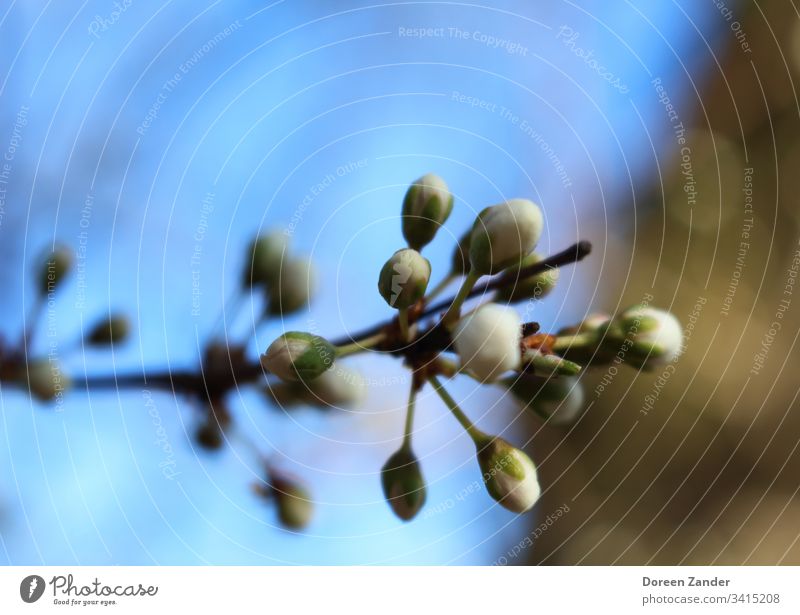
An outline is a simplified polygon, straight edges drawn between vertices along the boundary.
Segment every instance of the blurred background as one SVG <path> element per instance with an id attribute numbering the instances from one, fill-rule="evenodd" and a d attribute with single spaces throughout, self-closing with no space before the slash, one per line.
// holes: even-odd
<path id="1" fill-rule="evenodd" d="M 227 400 L 237 424 L 262 451 L 307 482 L 316 500 L 313 522 L 303 533 L 288 532 L 249 487 L 264 471 L 247 447 L 208 453 L 193 443 L 197 410 L 175 395 L 138 389 L 72 390 L 57 407 L 34 401 L 4 381 L 0 390 L 0 561 L 10 564 L 555 564 L 800 563 L 797 386 L 798 309 L 786 291 L 799 241 L 794 170 L 799 162 L 796 75 L 800 67 L 800 20 L 792 4 L 723 1 L 501 2 L 153 2 L 126 0 L 73 3 L 4 0 L 0 7 L 0 233 L 3 339 L 17 340 L 36 291 L 31 275 L 54 240 L 76 251 L 76 271 L 38 323 L 33 355 L 55 353 L 72 377 L 190 369 L 238 282 L 248 242 L 257 233 L 276 228 L 291 235 L 292 251 L 312 257 L 319 272 L 316 299 L 304 312 L 257 327 L 258 297 L 235 320 L 225 319 L 227 336 L 245 342 L 253 357 L 284 330 L 301 329 L 336 338 L 392 316 L 376 290 L 377 272 L 390 253 L 401 247 L 400 205 L 408 183 L 430 170 L 446 178 L 457 203 L 446 228 L 426 250 L 436 281 L 446 274 L 454 243 L 483 206 L 521 195 L 541 204 L 547 221 L 540 250 L 553 253 L 582 238 L 594 242 L 593 254 L 578 266 L 564 269 L 557 290 L 525 316 L 549 332 L 578 321 L 590 311 L 613 312 L 644 299 L 674 312 L 686 329 L 687 349 L 670 374 L 622 369 L 609 381 L 601 369 L 582 378 L 590 408 L 572 429 L 552 429 L 521 412 L 503 392 L 456 379 L 451 390 L 480 426 L 525 447 L 539 466 L 544 495 L 533 513 L 515 517 L 474 486 L 480 478 L 472 444 L 429 388 L 420 397 L 414 445 L 428 479 L 428 503 L 418 519 L 405 525 L 392 515 L 380 492 L 379 469 L 401 439 L 409 377 L 397 360 L 367 354 L 347 362 L 364 373 L 370 386 L 363 408 L 350 412 L 276 409 L 253 387 L 242 387 Z M 81 333 L 110 310 L 127 312 L 135 325 L 132 341 L 109 352 L 81 350 Z"/>

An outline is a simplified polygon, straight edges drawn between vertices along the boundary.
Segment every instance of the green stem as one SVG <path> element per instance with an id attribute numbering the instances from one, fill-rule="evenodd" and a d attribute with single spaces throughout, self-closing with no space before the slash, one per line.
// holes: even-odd
<path id="1" fill-rule="evenodd" d="M 444 388 L 436 376 L 430 375 L 428 380 L 455 417 L 477 445 L 483 440 L 487 438 L 486 434 L 477 428 L 460 408 L 455 401 Z"/>
<path id="2" fill-rule="evenodd" d="M 380 332 L 371 336 L 354 341 L 348 344 L 337 347 L 336 352 L 337 357 L 343 357 L 365 351 L 381 343 L 384 339 L 384 333 Z"/>
<path id="3" fill-rule="evenodd" d="M 401 336 L 404 342 L 408 342 L 410 338 L 409 326 L 408 313 L 408 307 L 399 309 L 398 319 Z"/>
<path id="4" fill-rule="evenodd" d="M 406 417 L 403 443 L 401 449 L 411 450 L 411 442 L 413 422 L 415 410 L 415 405 L 417 392 L 417 388 L 412 384 L 409 395 Z"/>
<path id="5" fill-rule="evenodd" d="M 480 275 L 471 269 L 465 278 L 456 296 L 442 320 L 443 324 L 448 327 L 453 325 L 459 320 L 461 307 L 480 277 Z"/>

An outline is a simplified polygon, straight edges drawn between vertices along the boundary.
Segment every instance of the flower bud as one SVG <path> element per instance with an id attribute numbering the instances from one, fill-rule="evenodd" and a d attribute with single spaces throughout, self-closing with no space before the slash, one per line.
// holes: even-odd
<path id="1" fill-rule="evenodd" d="M 242 280 L 243 286 L 247 288 L 251 286 L 272 284 L 278 280 L 284 260 L 287 258 L 289 239 L 286 234 L 278 231 L 272 231 L 253 240 L 248 248 Z"/>
<path id="2" fill-rule="evenodd" d="M 538 274 L 525 278 L 519 277 L 520 270 L 535 264 L 543 260 L 542 256 L 536 253 L 532 253 L 523 259 L 519 265 L 515 265 L 506 269 L 500 277 L 504 284 L 497 292 L 494 301 L 513 303 L 531 299 L 540 299 L 545 297 L 554 289 L 559 278 L 559 268 L 550 268 Z"/>
<path id="3" fill-rule="evenodd" d="M 44 402 L 51 401 L 59 395 L 64 393 L 69 389 L 71 382 L 68 376 L 63 373 L 57 360 L 43 359 L 31 361 L 27 367 L 27 375 L 26 375 L 23 367 L 23 379 L 27 376 L 27 384 L 30 394 L 37 399 Z"/>
<path id="4" fill-rule="evenodd" d="M 504 203 L 485 208 L 479 215 L 474 224 L 470 240 L 470 259 L 472 268 L 476 273 L 484 275 L 493 274 L 513 265 L 519 265 L 520 261 L 531 252 L 538 242 L 542 232 L 544 223 L 542 212 L 537 205 L 527 199 L 512 199 Z"/>
<path id="5" fill-rule="evenodd" d="M 426 501 L 426 486 L 418 460 L 410 448 L 403 447 L 390 456 L 381 471 L 381 478 L 384 496 L 395 514 L 404 521 L 408 521 L 415 517 Z"/>
<path id="6" fill-rule="evenodd" d="M 195 435 L 197 443 L 203 448 L 209 451 L 213 451 L 221 449 L 224 443 L 224 437 L 222 428 L 214 418 L 210 418 L 201 423 L 197 430 Z"/>
<path id="7" fill-rule="evenodd" d="M 443 225 L 451 213 L 453 206 L 453 198 L 444 180 L 435 174 L 427 174 L 414 182 L 409 188 L 405 196 L 402 209 L 402 232 L 409 246 L 415 250 L 419 250 L 432 241 L 439 227 Z"/>
<path id="8" fill-rule="evenodd" d="M 466 275 L 470 267 L 470 241 L 472 230 L 470 229 L 461 236 L 453 252 L 451 259 L 451 275 L 458 276 Z"/>
<path id="9" fill-rule="evenodd" d="M 601 313 L 592 313 L 587 316 L 578 325 L 561 329 L 558 333 L 558 335 L 572 335 L 584 333 L 595 333 L 605 329 L 605 327 L 611 319 L 607 314 Z"/>
<path id="10" fill-rule="evenodd" d="M 70 249 L 63 246 L 56 246 L 54 250 L 48 255 L 39 273 L 39 291 L 43 296 L 55 290 L 56 288 L 71 270 L 73 262 L 73 255 Z"/>
<path id="11" fill-rule="evenodd" d="M 626 310 L 607 324 L 605 328 L 604 346 L 629 346 L 625 351 L 625 361 L 644 368 L 656 365 L 669 363 L 681 353 L 683 345 L 683 334 L 680 323 L 671 313 L 644 305 L 636 305 Z"/>
<path id="12" fill-rule="evenodd" d="M 478 459 L 483 475 L 483 480 L 490 495 L 504 507 L 514 512 L 521 513 L 531 509 L 538 499 L 541 491 L 538 481 L 536 468 L 529 456 L 500 437 L 487 437 L 476 442 Z"/>
<path id="13" fill-rule="evenodd" d="M 281 382 L 268 385 L 265 391 L 274 403 L 281 407 L 288 408 L 304 405 L 345 409 L 358 406 L 363 400 L 366 394 L 366 383 L 363 377 L 357 372 L 341 366 L 337 361 L 332 367 L 317 378 L 307 383 L 293 382 Z"/>
<path id="14" fill-rule="evenodd" d="M 308 258 L 288 259 L 283 266 L 277 283 L 269 290 L 267 306 L 267 313 L 271 315 L 288 315 L 299 310 L 308 305 L 312 293 L 316 285 L 316 278 L 312 263 Z"/>
<path id="15" fill-rule="evenodd" d="M 121 343 L 128 337 L 130 329 L 130 325 L 127 317 L 120 315 L 115 315 L 104 319 L 96 324 L 91 330 L 86 337 L 86 343 L 93 346 L 98 346 Z"/>
<path id="16" fill-rule="evenodd" d="M 305 528 L 309 523 L 313 514 L 313 504 L 309 492 L 301 483 L 285 475 L 270 473 L 270 481 L 272 494 L 276 501 L 278 517 L 283 526 L 292 530 L 300 530 Z"/>
<path id="17" fill-rule="evenodd" d="M 523 409 L 529 409 L 548 421 L 550 425 L 560 426 L 572 424 L 578 418 L 585 407 L 583 386 L 578 378 L 565 376 L 544 378 L 533 376 L 523 375 L 518 377 L 510 378 L 505 382 L 511 392 L 523 405 Z"/>
<path id="18" fill-rule="evenodd" d="M 335 355 L 335 349 L 328 341 L 319 336 L 302 332 L 287 332 L 276 339 L 269 347 L 266 353 L 261 356 L 262 367 L 285 381 L 298 381 L 309 382 L 321 375 L 332 366 Z"/>
<path id="19" fill-rule="evenodd" d="M 414 304 L 424 296 L 431 274 L 431 266 L 429 261 L 413 249 L 400 249 L 385 264 L 380 273 L 378 284 L 380 294 L 390 306 L 399 309 L 404 309 Z"/>
<path id="20" fill-rule="evenodd" d="M 517 369 L 521 363 L 521 318 L 512 308 L 495 304 L 487 304 L 461 319 L 457 324 L 452 333 L 456 350 L 460 358 L 462 369 L 467 369 L 481 382 L 490 382 L 495 380 L 504 372 Z"/>

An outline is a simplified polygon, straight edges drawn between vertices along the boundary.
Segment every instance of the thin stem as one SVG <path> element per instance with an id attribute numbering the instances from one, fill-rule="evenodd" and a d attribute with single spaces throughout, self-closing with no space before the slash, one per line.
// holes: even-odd
<path id="1" fill-rule="evenodd" d="M 215 324 L 211 330 L 212 334 L 210 339 L 215 339 L 226 322 L 226 315 L 230 314 L 228 321 L 233 323 L 239 311 L 245 297 L 245 295 L 242 291 L 241 287 L 236 286 L 234 293 L 230 296 L 224 304 L 221 312 Z"/>
<path id="2" fill-rule="evenodd" d="M 408 311 L 408 307 L 399 309 L 398 320 L 399 326 L 402 339 L 404 342 L 408 342 L 410 338 L 409 326 Z"/>
<path id="3" fill-rule="evenodd" d="M 455 401 L 443 387 L 438 379 L 435 375 L 429 375 L 428 380 L 455 417 L 477 445 L 482 440 L 488 436 L 475 426 L 461 409 Z"/>
<path id="4" fill-rule="evenodd" d="M 403 449 L 410 450 L 414 415 L 416 402 L 417 388 L 414 384 L 411 385 L 409 396 L 406 417 L 403 443 L 401 448 Z"/>
<path id="5" fill-rule="evenodd" d="M 451 326 L 459 319 L 461 307 L 473 289 L 479 278 L 480 274 L 471 269 L 465 278 L 456 296 L 451 304 L 442 320 L 444 326 Z"/>
<path id="6" fill-rule="evenodd" d="M 380 332 L 368 337 L 355 340 L 347 344 L 337 346 L 336 353 L 338 357 L 342 357 L 347 356 L 368 350 L 379 344 L 384 340 L 385 336 L 384 332 Z"/>
<path id="7" fill-rule="evenodd" d="M 38 293 L 30 310 L 27 321 L 22 333 L 19 348 L 24 350 L 27 354 L 28 349 L 31 347 L 34 334 L 36 330 L 36 325 L 41 316 L 41 312 L 45 304 L 45 295 Z"/>
<path id="8" fill-rule="evenodd" d="M 458 276 L 450 272 L 446 277 L 439 282 L 427 295 L 424 300 L 426 304 L 430 302 L 444 291 Z"/>

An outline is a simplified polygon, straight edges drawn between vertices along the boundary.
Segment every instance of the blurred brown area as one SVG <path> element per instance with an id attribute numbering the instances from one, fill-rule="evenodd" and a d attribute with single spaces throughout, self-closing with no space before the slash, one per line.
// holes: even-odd
<path id="1" fill-rule="evenodd" d="M 799 384 L 800 283 L 792 285 L 800 259 L 800 125 L 796 80 L 800 75 L 800 19 L 791 3 L 744 3 L 736 15 L 742 29 L 726 24 L 727 50 L 701 84 L 696 106 L 677 109 L 688 128 L 689 174 L 682 174 L 680 146 L 662 159 L 661 180 L 636 188 L 636 235 L 609 239 L 609 245 L 634 245 L 631 274 L 626 280 L 607 273 L 603 283 L 609 308 L 640 302 L 650 292 L 655 306 L 672 310 L 691 334 L 685 351 L 671 371 L 640 372 L 623 366 L 610 382 L 606 368 L 596 368 L 583 380 L 591 407 L 572 431 L 539 430 L 533 446 L 545 491 L 537 524 L 565 503 L 570 510 L 535 538 L 535 548 L 526 550 L 527 564 L 800 564 L 800 421 Z M 620 250 L 616 257 L 626 270 L 632 253 Z"/>

